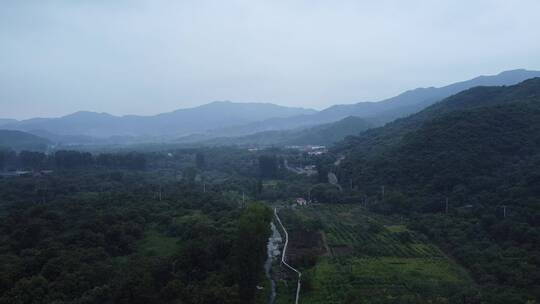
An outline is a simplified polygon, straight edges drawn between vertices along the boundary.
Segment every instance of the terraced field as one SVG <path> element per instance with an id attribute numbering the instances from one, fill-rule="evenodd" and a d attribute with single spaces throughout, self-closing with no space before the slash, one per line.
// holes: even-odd
<path id="1" fill-rule="evenodd" d="M 328 246 L 331 250 L 333 256 L 340 256 L 343 248 L 348 248 L 355 249 L 355 255 L 403 257 L 442 257 L 443 253 L 435 246 L 429 243 L 424 236 L 408 230 L 405 225 L 395 224 L 389 219 L 380 216 L 370 215 L 360 207 L 348 205 L 319 205 L 311 208 L 298 209 L 297 212 L 301 213 L 305 217 L 317 219 L 322 223 Z"/>
<path id="2" fill-rule="evenodd" d="M 462 303 L 475 287 L 465 270 L 445 256 L 442 251 L 421 234 L 408 230 L 405 223 L 400 223 L 399 219 L 380 216 L 369 213 L 359 206 L 347 205 L 315 205 L 310 207 L 298 208 L 293 211 L 294 216 L 288 216 L 289 220 L 296 218 L 302 222 L 317 221 L 320 225 L 322 234 L 329 252 L 319 257 L 315 265 L 303 267 L 304 281 L 301 303 Z M 292 227 L 298 227 L 298 223 L 287 223 Z"/>

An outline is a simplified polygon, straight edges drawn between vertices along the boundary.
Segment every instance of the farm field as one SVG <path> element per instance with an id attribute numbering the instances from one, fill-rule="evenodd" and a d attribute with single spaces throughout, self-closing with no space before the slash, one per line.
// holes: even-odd
<path id="1" fill-rule="evenodd" d="M 290 232 L 291 257 L 303 271 L 303 288 L 300 303 L 462 303 L 475 287 L 474 283 L 463 268 L 455 263 L 423 235 L 412 231 L 400 219 L 371 214 L 359 206 L 347 205 L 314 205 L 306 207 L 282 210 L 281 213 Z M 319 254 L 315 262 L 307 263 L 298 255 L 306 255 L 306 248 L 295 248 L 295 241 L 295 235 L 314 233 L 315 229 L 320 236 L 324 253 L 320 254 L 322 248 L 316 247 L 311 249 Z"/>

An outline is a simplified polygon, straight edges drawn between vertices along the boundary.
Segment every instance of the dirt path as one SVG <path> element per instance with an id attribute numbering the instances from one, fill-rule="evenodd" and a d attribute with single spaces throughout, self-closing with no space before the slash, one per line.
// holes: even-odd
<path id="1" fill-rule="evenodd" d="M 282 223 L 278 215 L 277 208 L 274 208 L 274 213 L 277 220 L 279 224 L 283 230 L 285 235 L 285 241 L 282 256 L 281 263 L 291 270 L 298 274 L 297 287 L 295 302 L 295 304 L 299 304 L 299 299 L 301 287 L 301 276 L 302 276 L 301 272 L 296 269 L 288 264 L 285 260 L 286 256 L 286 252 L 288 244 L 289 239 L 287 230 L 286 229 Z"/>

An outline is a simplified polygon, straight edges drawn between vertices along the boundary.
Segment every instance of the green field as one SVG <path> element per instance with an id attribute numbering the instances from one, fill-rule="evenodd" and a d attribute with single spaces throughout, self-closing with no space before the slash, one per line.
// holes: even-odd
<path id="1" fill-rule="evenodd" d="M 282 212 L 293 212 L 295 216 L 290 218 L 301 219 L 302 222 L 312 220 L 318 221 L 329 252 L 319 257 L 315 266 L 302 269 L 304 281 L 300 303 L 462 303 L 463 295 L 475 287 L 465 270 L 448 258 L 440 249 L 431 243 L 425 236 L 407 229 L 406 223 L 401 223 L 399 219 L 371 214 L 359 206 L 345 205 L 315 205 Z M 286 223 L 286 226 L 298 229 L 298 223 Z"/>
<path id="2" fill-rule="evenodd" d="M 137 252 L 141 253 L 147 256 L 171 256 L 175 254 L 178 250 L 180 246 L 178 242 L 178 238 L 173 237 L 169 237 L 155 230 L 146 231 L 142 240 L 138 242 L 137 247 Z"/>

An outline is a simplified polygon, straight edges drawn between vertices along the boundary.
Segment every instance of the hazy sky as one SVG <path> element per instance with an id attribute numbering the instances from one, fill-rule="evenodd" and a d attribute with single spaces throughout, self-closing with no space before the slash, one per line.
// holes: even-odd
<path id="1" fill-rule="evenodd" d="M 379 100 L 419 86 L 439 86 L 485 74 L 495 74 L 503 70 L 519 68 L 540 69 L 540 0 L 488 0 L 408 1 L 270 0 L 189 1 L 87 0 L 52 1 L 40 0 L 0 0 L 0 117 L 23 118 L 38 116 L 57 116 L 80 110 L 102 111 L 114 114 L 152 114 L 222 100 L 245 102 L 271 102 L 285 105 L 321 108 L 332 104 Z"/>

